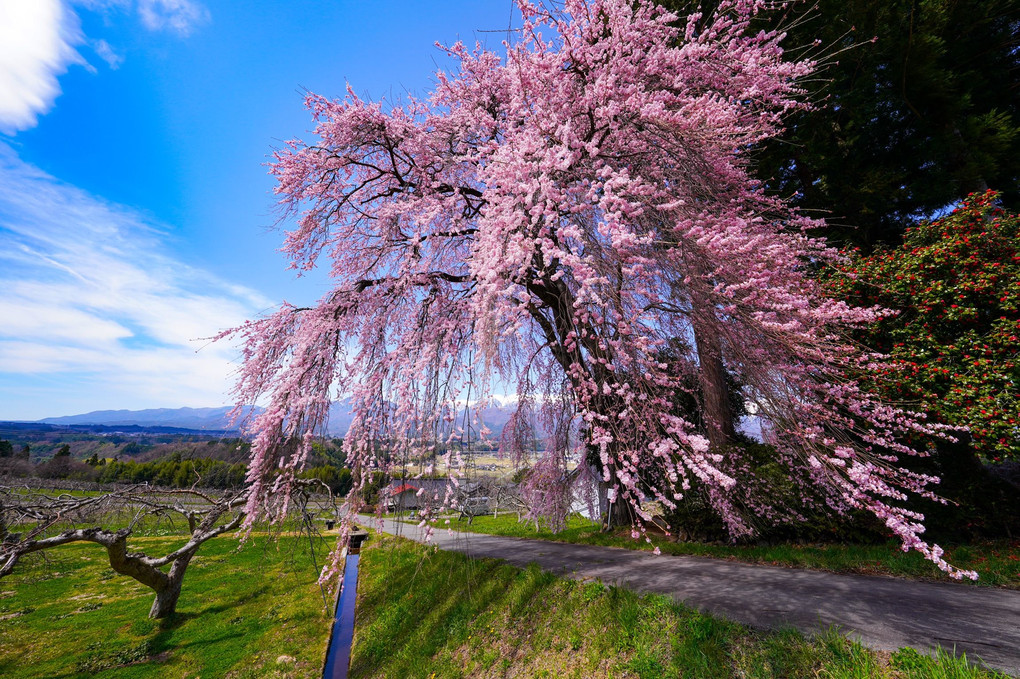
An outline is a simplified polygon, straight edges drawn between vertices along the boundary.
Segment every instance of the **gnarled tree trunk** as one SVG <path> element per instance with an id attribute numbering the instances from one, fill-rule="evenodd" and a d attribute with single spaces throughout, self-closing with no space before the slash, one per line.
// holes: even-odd
<path id="1" fill-rule="evenodd" d="M 604 529 L 609 529 L 614 527 L 629 526 L 633 525 L 635 518 L 633 509 L 630 503 L 619 496 L 611 503 L 608 498 L 609 483 L 599 480 L 598 489 L 601 519 Z"/>
<path id="2" fill-rule="evenodd" d="M 699 363 L 699 378 L 702 397 L 703 415 L 709 441 L 713 447 L 720 447 L 725 445 L 735 437 L 735 429 L 734 420 L 730 404 L 724 364 L 722 358 L 722 347 L 718 332 L 713 323 L 701 317 L 705 310 L 700 310 L 691 316 Z"/>
<path id="3" fill-rule="evenodd" d="M 61 513 L 71 517 L 77 510 L 109 500 L 147 505 L 154 508 L 184 512 L 178 508 L 155 503 L 144 493 L 113 493 L 105 497 L 93 498 L 77 498 L 55 502 L 51 516 L 38 511 L 31 512 L 31 516 L 40 521 L 40 525 L 25 538 L 8 536 L 0 545 L 0 578 L 8 575 L 23 555 L 74 542 L 93 542 L 106 548 L 110 565 L 116 572 L 130 577 L 153 590 L 156 596 L 149 613 L 150 618 L 164 618 L 175 612 L 186 570 L 195 554 L 204 542 L 239 526 L 244 515 L 238 513 L 227 523 L 217 526 L 217 521 L 226 513 L 245 500 L 245 494 L 221 499 L 214 499 L 197 491 L 179 491 L 180 493 L 200 496 L 212 504 L 208 512 L 188 513 L 191 534 L 187 544 L 163 557 L 150 557 L 143 553 L 128 551 L 127 541 L 132 532 L 130 527 L 111 532 L 100 527 L 70 530 L 48 538 L 32 539 L 60 519 Z M 164 574 L 162 569 L 167 566 L 170 570 Z M 196 522 L 199 515 L 203 517 L 201 522 Z M 26 506 L 25 511 L 34 509 Z"/>
<path id="4" fill-rule="evenodd" d="M 166 617 L 175 613 L 177 603 L 181 593 L 185 572 L 195 552 L 191 552 L 178 558 L 173 564 L 163 586 L 156 590 L 156 597 L 149 611 L 149 617 L 156 619 Z"/>

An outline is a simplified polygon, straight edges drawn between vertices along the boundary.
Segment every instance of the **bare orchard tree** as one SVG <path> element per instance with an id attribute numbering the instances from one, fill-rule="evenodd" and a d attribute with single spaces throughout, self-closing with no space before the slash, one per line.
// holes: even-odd
<path id="1" fill-rule="evenodd" d="M 242 508 L 247 500 L 248 490 L 217 497 L 195 489 L 158 490 L 143 485 L 130 487 L 97 496 L 83 497 L 68 494 L 50 495 L 18 491 L 8 486 L 0 487 L 0 578 L 9 575 L 23 555 L 75 542 L 93 542 L 106 548 L 111 567 L 120 574 L 129 576 L 153 590 L 156 596 L 149 613 L 149 618 L 163 618 L 175 612 L 186 570 L 199 548 L 210 539 L 239 527 L 243 518 Z M 190 536 L 186 544 L 162 556 L 153 556 L 129 550 L 128 541 L 139 522 L 148 516 L 173 521 L 175 517 L 187 523 Z M 126 526 L 118 528 L 111 527 L 124 522 Z"/>
<path id="2" fill-rule="evenodd" d="M 519 485 L 508 479 L 491 479 L 486 482 L 486 491 L 490 499 L 489 505 L 495 519 L 500 511 L 506 512 L 516 512 L 518 522 L 522 521 L 522 515 L 527 514 L 529 508 L 521 493 Z"/>

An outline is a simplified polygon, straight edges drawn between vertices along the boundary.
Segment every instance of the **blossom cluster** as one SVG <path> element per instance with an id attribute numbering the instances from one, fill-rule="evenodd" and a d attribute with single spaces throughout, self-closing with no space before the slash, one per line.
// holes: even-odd
<path id="1" fill-rule="evenodd" d="M 747 493 L 728 458 L 741 455 L 739 447 L 722 445 L 728 425 L 709 408 L 700 424 L 674 406 L 699 378 L 710 396 L 723 371 L 735 375 L 776 449 L 776 460 L 793 482 L 815 489 L 834 510 L 870 509 L 904 542 L 956 576 L 961 575 L 920 538 L 923 526 L 901 503 L 908 492 L 929 495 L 933 479 L 899 468 L 898 456 L 919 454 L 901 442 L 911 433 L 938 434 L 921 416 L 888 406 L 858 384 L 872 359 L 845 338 L 850 329 L 883 317 L 882 309 L 856 307 L 828 298 L 810 270 L 840 256 L 808 233 L 815 224 L 764 193 L 749 176 L 747 151 L 780 130 L 784 114 L 800 106 L 798 80 L 812 72 L 811 62 L 784 60 L 780 32 L 751 29 L 756 15 L 772 4 L 761 0 L 721 0 L 711 14 L 694 14 L 685 21 L 644 0 L 567 0 L 557 9 L 518 0 L 524 29 L 503 55 L 458 43 L 444 48 L 460 64 L 456 72 L 439 72 L 431 96 L 398 105 L 364 101 L 350 90 L 342 101 L 309 95 L 317 142 L 292 141 L 272 165 L 285 216 L 297 219 L 283 247 L 300 272 L 328 260 L 335 287 L 312 308 L 285 308 L 236 330 L 247 342 L 237 397 L 243 404 L 265 395 L 271 404 L 257 420 L 249 482 L 261 488 L 289 483 L 336 395 L 351 394 L 355 418 L 344 444 L 357 479 L 403 460 L 431 460 L 482 429 L 476 414 L 462 415 L 465 402 L 477 413 L 499 384 L 518 391 L 518 430 L 527 427 L 527 409 L 540 411 L 549 440 L 525 487 L 536 514 L 563 515 L 569 452 L 580 445 L 610 504 L 630 507 L 637 536 L 649 520 L 648 499 L 671 508 L 693 484 L 703 488 L 735 537 L 751 530 L 746 513 L 776 514 L 768 493 Z M 504 439 L 520 455 L 522 435 Z M 447 507 L 457 503 L 453 492 L 438 500 Z"/>

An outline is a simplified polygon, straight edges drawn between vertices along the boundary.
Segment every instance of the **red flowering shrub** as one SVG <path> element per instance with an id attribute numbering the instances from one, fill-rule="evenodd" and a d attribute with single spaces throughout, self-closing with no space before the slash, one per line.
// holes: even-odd
<path id="1" fill-rule="evenodd" d="M 836 295 L 860 306 L 878 305 L 900 312 L 875 323 L 858 338 L 867 345 L 890 356 L 874 384 L 874 390 L 892 400 L 917 404 L 938 421 L 970 429 L 974 451 L 994 461 L 1020 460 L 1020 338 L 1020 215 L 1008 214 L 996 205 L 995 191 L 971 195 L 949 215 L 933 222 L 923 221 L 907 231 L 902 247 L 852 259 L 829 280 Z"/>

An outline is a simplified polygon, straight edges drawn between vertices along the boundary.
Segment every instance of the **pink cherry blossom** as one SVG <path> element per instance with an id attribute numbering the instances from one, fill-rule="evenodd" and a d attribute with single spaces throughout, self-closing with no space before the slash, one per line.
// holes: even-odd
<path id="1" fill-rule="evenodd" d="M 351 395 L 355 417 L 344 444 L 358 483 L 348 502 L 356 511 L 371 472 L 434 456 L 482 427 L 477 415 L 496 389 L 516 391 L 518 411 L 502 436 L 504 450 L 522 457 L 537 419 L 549 440 L 522 488 L 536 515 L 562 522 L 575 472 L 566 455 L 577 448 L 587 450 L 610 501 L 631 506 L 635 535 L 644 534 L 647 499 L 671 508 L 694 483 L 707 490 L 715 509 L 736 537 L 754 530 L 749 515 L 764 520 L 797 515 L 749 478 L 739 447 L 726 445 L 732 429 L 719 393 L 724 370 L 738 376 L 790 481 L 837 512 L 868 509 L 902 540 L 954 576 L 977 577 L 947 565 L 938 546 L 923 542 L 921 517 L 901 507 L 908 494 L 930 495 L 936 479 L 906 471 L 896 460 L 921 453 L 902 443 L 909 434 L 941 434 L 919 416 L 880 402 L 860 386 L 873 359 L 845 339 L 848 329 L 886 314 L 826 298 L 810 273 L 839 255 L 809 233 L 816 224 L 764 193 L 750 174 L 750 149 L 780 131 L 784 114 L 800 106 L 798 81 L 812 72 L 812 62 L 783 60 L 782 34 L 751 29 L 752 18 L 771 4 L 760 0 L 723 0 L 712 15 L 693 15 L 677 30 L 675 16 L 643 0 L 565 0 L 559 9 L 517 0 L 524 30 L 501 54 L 459 43 L 443 48 L 459 65 L 453 72 L 439 72 L 431 95 L 398 105 L 364 101 L 349 88 L 342 101 L 308 95 L 317 141 L 291 141 L 271 165 L 285 219 L 294 218 L 283 249 L 299 273 L 327 263 L 334 287 L 310 309 L 288 306 L 230 332 L 243 338 L 245 359 L 236 392 L 238 403 L 269 402 L 254 422 L 249 516 L 283 509 L 257 504 L 294 478 L 337 396 Z M 694 382 L 702 386 L 705 428 L 689 421 L 673 406 Z M 456 503 L 452 490 L 434 504 Z"/>

